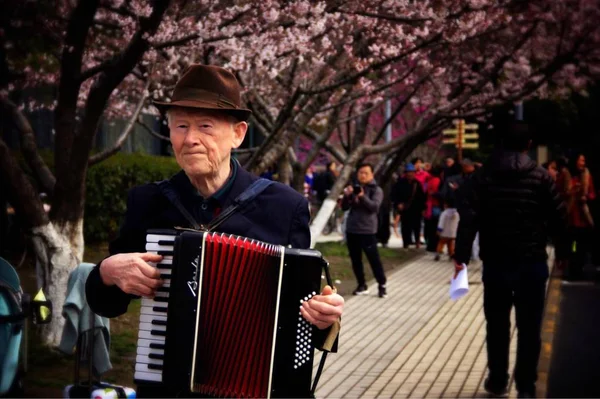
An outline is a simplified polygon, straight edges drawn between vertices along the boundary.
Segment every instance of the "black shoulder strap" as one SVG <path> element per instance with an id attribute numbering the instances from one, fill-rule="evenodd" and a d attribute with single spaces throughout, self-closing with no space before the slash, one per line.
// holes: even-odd
<path id="1" fill-rule="evenodd" d="M 184 207 L 181 202 L 177 193 L 172 186 L 169 180 L 158 181 L 154 183 L 160 188 L 161 192 L 182 214 L 188 221 L 195 230 L 199 230 L 212 231 L 230 217 L 234 213 L 245 206 L 255 198 L 274 182 L 263 178 L 259 178 L 250 186 L 234 199 L 233 203 L 222 212 L 219 216 L 214 219 L 206 226 L 200 225 L 188 211 Z"/>
<path id="2" fill-rule="evenodd" d="M 234 213 L 245 206 L 255 198 L 274 182 L 270 180 L 262 178 L 260 178 L 234 199 L 233 203 L 219 214 L 216 218 L 211 221 L 207 227 L 207 231 L 212 231 L 230 217 Z"/>
<path id="3" fill-rule="evenodd" d="M 201 227 L 194 218 L 184 207 L 181 202 L 177 193 L 172 186 L 169 179 L 153 183 L 159 187 L 161 192 L 181 213 L 188 221 L 194 229 L 199 230 L 201 229 Z"/>

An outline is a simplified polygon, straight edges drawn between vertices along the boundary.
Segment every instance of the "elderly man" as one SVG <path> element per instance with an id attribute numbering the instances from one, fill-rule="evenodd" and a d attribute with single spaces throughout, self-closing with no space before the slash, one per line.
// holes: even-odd
<path id="1" fill-rule="evenodd" d="M 157 102 L 157 106 L 166 112 L 172 145 L 175 157 L 182 170 L 169 180 L 168 184 L 179 205 L 168 199 L 158 184 L 148 184 L 133 188 L 129 193 L 125 218 L 117 239 L 110 244 L 110 256 L 97 265 L 88 278 L 86 289 L 87 299 L 91 307 L 98 315 L 114 317 L 125 313 L 131 299 L 139 296 L 152 297 L 161 285 L 160 272 L 147 262 L 160 262 L 161 256 L 145 252 L 145 238 L 147 229 L 185 227 L 207 224 L 258 179 L 243 169 L 231 156 L 231 150 L 242 145 L 248 127 L 247 120 L 252 112 L 241 108 L 240 87 L 234 75 L 225 69 L 213 66 L 192 65 L 185 71 L 175 87 L 171 103 Z M 308 203 L 302 195 L 282 184 L 273 183 L 261 192 L 252 202 L 219 225 L 218 231 L 255 239 L 274 244 L 308 249 L 310 240 Z M 305 319 L 320 329 L 325 330 L 341 317 L 344 299 L 325 286 L 323 292 L 303 304 L 301 312 Z"/>

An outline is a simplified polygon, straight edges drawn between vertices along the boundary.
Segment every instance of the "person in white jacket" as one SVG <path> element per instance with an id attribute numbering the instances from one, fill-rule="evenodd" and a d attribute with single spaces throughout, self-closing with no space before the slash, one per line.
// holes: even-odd
<path id="1" fill-rule="evenodd" d="M 437 232 L 440 238 L 438 242 L 437 251 L 435 258 L 436 261 L 439 261 L 444 249 L 444 246 L 447 246 L 449 256 L 451 260 L 454 255 L 457 231 L 460 218 L 459 214 L 456 208 L 452 207 L 450 203 L 447 200 L 444 205 L 445 210 L 441 213 L 438 224 Z"/>

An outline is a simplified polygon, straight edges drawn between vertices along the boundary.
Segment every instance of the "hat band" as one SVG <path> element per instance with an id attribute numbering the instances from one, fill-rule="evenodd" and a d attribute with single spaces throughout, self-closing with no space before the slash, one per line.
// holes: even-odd
<path id="1" fill-rule="evenodd" d="M 235 104 L 226 98 L 222 94 L 211 92 L 206 90 L 194 88 L 180 88 L 173 93 L 172 102 L 179 101 L 194 101 L 210 103 L 214 103 L 217 107 L 222 108 L 232 108 L 237 109 L 240 107 Z"/>

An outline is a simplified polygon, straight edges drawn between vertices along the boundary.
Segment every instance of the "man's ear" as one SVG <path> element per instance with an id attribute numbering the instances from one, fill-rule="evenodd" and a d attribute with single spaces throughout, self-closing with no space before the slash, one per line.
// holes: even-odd
<path id="1" fill-rule="evenodd" d="M 233 148 L 238 148 L 243 142 L 248 129 L 248 125 L 247 122 L 241 121 L 243 122 L 238 122 L 233 126 L 234 134 L 232 145 Z"/>

